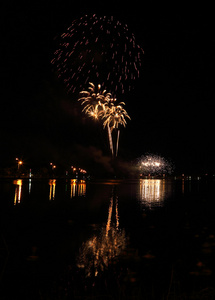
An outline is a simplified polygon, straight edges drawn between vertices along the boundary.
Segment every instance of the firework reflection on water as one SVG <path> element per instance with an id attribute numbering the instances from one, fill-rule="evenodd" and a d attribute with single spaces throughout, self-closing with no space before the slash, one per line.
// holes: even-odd
<path id="1" fill-rule="evenodd" d="M 138 197 L 141 203 L 142 204 L 146 207 L 150 209 L 163 206 L 165 201 L 172 193 L 171 186 L 166 179 L 141 179 L 140 182 L 139 197 Z"/>
<path id="2" fill-rule="evenodd" d="M 124 231 L 119 228 L 118 200 L 117 196 L 111 196 L 108 212 L 108 216 L 106 225 L 102 227 L 98 235 L 94 235 L 84 243 L 80 249 L 78 258 L 77 259 L 77 267 L 85 270 L 86 277 L 96 276 L 100 273 L 108 269 L 108 267 L 114 260 L 115 262 L 117 258 L 125 248 L 127 243 L 127 239 Z M 115 222 L 112 221 L 115 214 Z"/>

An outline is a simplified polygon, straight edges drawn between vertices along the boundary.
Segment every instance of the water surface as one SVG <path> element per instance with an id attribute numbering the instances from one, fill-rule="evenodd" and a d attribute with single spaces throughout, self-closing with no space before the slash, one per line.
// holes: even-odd
<path id="1" fill-rule="evenodd" d="M 3 299 L 15 299 L 19 296 L 28 299 L 76 299 L 87 297 L 111 297 L 115 299 L 162 299 L 185 295 L 196 295 L 206 288 L 213 287 L 215 266 L 214 257 L 215 243 L 214 182 L 159 179 L 144 179 L 133 181 L 125 181 L 115 180 L 91 182 L 78 182 L 68 179 L 37 180 L 33 179 L 5 179 L 0 181 L 2 230 L 1 241 L 1 283 Z"/>

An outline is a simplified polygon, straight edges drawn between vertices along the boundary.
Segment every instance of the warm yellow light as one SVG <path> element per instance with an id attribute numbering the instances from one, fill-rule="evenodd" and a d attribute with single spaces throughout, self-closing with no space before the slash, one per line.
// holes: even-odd
<path id="1" fill-rule="evenodd" d="M 100 234 L 92 236 L 89 240 L 86 241 L 80 249 L 80 253 L 78 257 L 77 264 L 78 268 L 85 268 L 86 276 L 88 277 L 92 275 L 97 276 L 99 272 L 104 271 L 108 266 L 111 261 L 120 255 L 120 254 L 126 246 L 126 242 L 127 242 L 124 230 L 119 230 L 119 224 L 118 205 L 117 196 L 115 200 L 112 196 L 111 199 L 108 212 L 108 218 L 106 226 L 102 228 Z M 116 211 L 116 223 L 112 221 L 114 206 Z"/>
<path id="2" fill-rule="evenodd" d="M 161 206 L 164 200 L 165 196 L 165 181 L 163 180 L 157 179 L 159 180 L 149 179 L 145 179 L 140 181 L 140 197 L 144 204 L 145 204 L 151 208 L 154 206 L 152 205 L 157 205 L 159 204 Z"/>
<path id="3" fill-rule="evenodd" d="M 15 206 L 17 202 L 20 203 L 21 197 L 22 184 L 22 180 L 20 179 L 16 179 L 18 180 L 14 180 L 13 183 L 15 186 L 16 184 L 15 193 L 14 200 L 14 204 Z"/>
<path id="4" fill-rule="evenodd" d="M 22 179 L 16 179 L 18 180 L 14 180 L 13 183 L 15 185 L 21 186 L 22 184 Z"/>
<path id="5" fill-rule="evenodd" d="M 50 187 L 49 194 L 49 200 L 54 200 L 55 198 L 55 191 L 56 183 L 56 179 L 50 179 L 49 182 Z"/>
<path id="6" fill-rule="evenodd" d="M 21 161 L 18 162 L 20 166 L 21 165 L 24 163 Z"/>

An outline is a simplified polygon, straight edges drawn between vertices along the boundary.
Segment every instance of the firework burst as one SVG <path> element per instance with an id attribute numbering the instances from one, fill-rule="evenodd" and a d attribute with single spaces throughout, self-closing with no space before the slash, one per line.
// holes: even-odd
<path id="1" fill-rule="evenodd" d="M 101 89 L 101 85 L 98 85 L 96 90 L 96 86 L 92 83 L 90 81 L 88 91 L 84 91 L 80 92 L 80 96 L 82 96 L 77 100 L 82 102 L 80 104 L 84 106 L 82 110 L 84 112 L 89 116 L 94 118 L 97 119 L 102 115 L 105 109 L 105 105 L 109 100 L 111 94 L 106 92 L 106 90 L 102 91 Z"/>
<path id="2" fill-rule="evenodd" d="M 147 154 L 140 157 L 137 164 L 141 175 L 148 175 L 150 174 L 152 175 L 171 174 L 173 170 L 173 164 L 169 161 L 163 157 L 161 156 L 151 154 Z"/>
<path id="3" fill-rule="evenodd" d="M 125 127 L 127 123 L 125 119 L 126 117 L 130 119 L 130 118 L 127 112 L 122 106 L 126 104 L 123 102 L 122 102 L 115 106 L 112 102 L 110 107 L 106 106 L 106 108 L 104 112 L 103 117 L 106 120 L 102 123 L 104 127 L 108 125 L 110 126 L 112 132 L 113 130 L 114 129 L 118 129 L 119 127 L 119 125 L 123 125 Z"/>
<path id="4" fill-rule="evenodd" d="M 130 32 L 128 27 L 112 17 L 100 17 L 94 14 L 92 15 L 86 15 L 73 21 L 70 27 L 62 34 L 56 38 L 58 45 L 51 62 L 57 74 L 64 82 L 69 92 L 73 93 L 77 92 L 77 87 L 81 89 L 90 81 L 97 82 L 106 82 L 106 87 L 103 83 L 103 88 L 107 88 L 120 95 L 132 89 L 134 84 L 134 80 L 140 76 L 140 71 L 142 62 L 141 60 L 144 52 L 141 47 L 137 44 L 134 34 Z"/>
<path id="5" fill-rule="evenodd" d="M 112 133 L 115 128 L 117 131 L 117 138 L 115 155 L 116 157 L 118 153 L 119 135 L 120 131 L 119 130 L 119 125 L 126 126 L 126 122 L 125 118 L 130 118 L 127 112 L 124 108 L 125 103 L 121 102 L 117 105 L 115 105 L 116 99 L 112 97 L 111 93 L 107 93 L 107 91 L 101 89 L 101 85 L 98 85 L 97 90 L 93 83 L 89 83 L 89 87 L 87 91 L 80 92 L 81 97 L 77 100 L 84 106 L 82 110 L 85 113 L 90 117 L 102 120 L 104 128 L 107 127 L 111 153 L 114 157 L 114 151 Z"/>

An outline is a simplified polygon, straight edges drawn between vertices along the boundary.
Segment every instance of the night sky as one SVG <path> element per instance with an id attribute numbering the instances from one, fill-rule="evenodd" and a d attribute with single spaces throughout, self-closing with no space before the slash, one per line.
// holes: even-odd
<path id="1" fill-rule="evenodd" d="M 119 154 L 122 160 L 130 162 L 147 152 L 161 155 L 174 161 L 177 172 L 194 173 L 215 173 L 214 136 L 214 115 L 215 51 L 214 20 L 211 7 L 199 7 L 188 11 L 184 8 L 171 7 L 167 10 L 141 8 L 137 6 L 131 7 L 131 3 L 118 7 L 101 5 L 94 8 L 90 2 L 87 6 L 82 2 L 75 6 L 72 1 L 44 2 L 33 1 L 30 6 L 18 3 L 8 2 L 2 10 L 3 22 L 1 37 L 2 46 L 1 91 L 1 151 L 0 158 L 2 166 L 14 164 L 16 157 L 20 157 L 30 166 L 45 165 L 52 161 L 60 165 L 77 164 L 84 168 L 91 170 L 101 169 L 108 170 L 109 166 L 107 136 L 101 125 L 87 118 L 81 112 L 80 106 L 75 95 L 68 94 L 62 82 L 58 80 L 52 69 L 51 60 L 56 47 L 55 36 L 64 32 L 74 19 L 79 18 L 85 14 L 96 13 L 101 16 L 112 15 L 126 24 L 134 34 L 138 43 L 145 50 L 140 78 L 135 82 L 135 89 L 122 99 L 126 104 L 126 109 L 131 117 L 126 128 L 121 131 Z"/>

